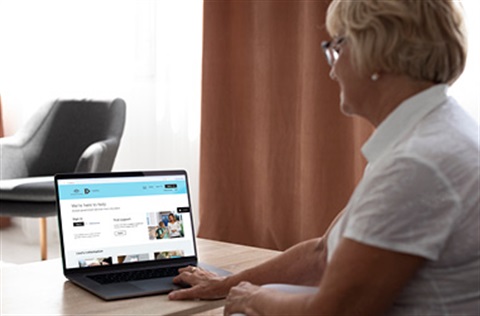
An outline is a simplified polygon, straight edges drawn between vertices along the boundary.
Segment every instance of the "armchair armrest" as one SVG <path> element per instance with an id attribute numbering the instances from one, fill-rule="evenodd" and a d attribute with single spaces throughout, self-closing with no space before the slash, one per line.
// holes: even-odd
<path id="1" fill-rule="evenodd" d="M 97 171 L 101 160 L 102 156 L 106 150 L 107 145 L 102 141 L 92 144 L 84 150 L 77 163 L 75 170 L 75 172 L 93 172 Z"/>
<path id="2" fill-rule="evenodd" d="M 23 154 L 22 145 L 15 136 L 0 138 L 0 180 L 16 178 L 22 178 L 28 176 L 28 170 L 25 162 L 25 158 Z"/>
<path id="3" fill-rule="evenodd" d="M 84 150 L 76 165 L 75 172 L 105 172 L 111 170 L 111 165 L 115 156 L 115 152 L 111 152 L 117 147 L 115 139 L 108 139 L 106 140 L 97 142 L 92 144 Z"/>

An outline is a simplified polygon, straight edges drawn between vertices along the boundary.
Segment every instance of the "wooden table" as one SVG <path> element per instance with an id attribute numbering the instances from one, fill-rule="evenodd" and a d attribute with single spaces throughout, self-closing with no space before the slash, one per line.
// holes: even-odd
<path id="1" fill-rule="evenodd" d="M 166 295 L 160 295 L 107 302 L 74 285 L 63 276 L 62 267 L 60 258 L 46 261 L 3 268 L 0 277 L 1 289 L 0 300 L 1 306 L 0 315 L 157 315 L 189 315 L 196 314 L 223 306 L 225 300 L 205 301 L 200 300 L 192 301 L 169 301 Z M 257 248 L 203 239 L 198 238 L 197 242 L 200 261 L 225 269 L 232 272 L 237 272 L 256 265 L 277 255 L 278 251 Z M 212 315 L 210 312 L 203 315 Z"/>

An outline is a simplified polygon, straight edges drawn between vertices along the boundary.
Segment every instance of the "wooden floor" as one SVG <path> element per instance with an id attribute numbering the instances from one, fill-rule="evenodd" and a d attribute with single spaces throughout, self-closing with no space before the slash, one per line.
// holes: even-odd
<path id="1" fill-rule="evenodd" d="M 35 262 L 40 260 L 39 231 L 39 220 L 28 218 L 13 218 L 10 226 L 5 228 L 0 228 L 0 262 L 5 265 L 12 264 L 18 264 Z M 48 244 L 48 258 L 52 259 L 60 257 L 60 250 L 56 218 L 52 217 L 47 220 Z"/>

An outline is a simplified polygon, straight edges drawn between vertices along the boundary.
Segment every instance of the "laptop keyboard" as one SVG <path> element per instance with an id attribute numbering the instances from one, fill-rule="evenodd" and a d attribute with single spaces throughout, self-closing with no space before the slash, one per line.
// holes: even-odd
<path id="1" fill-rule="evenodd" d="M 157 278 L 168 277 L 178 275 L 178 271 L 179 267 L 175 267 L 167 268 L 160 268 L 150 269 L 130 271 L 120 272 L 101 274 L 89 275 L 88 277 L 97 282 L 101 284 L 107 284 L 124 282 Z"/>

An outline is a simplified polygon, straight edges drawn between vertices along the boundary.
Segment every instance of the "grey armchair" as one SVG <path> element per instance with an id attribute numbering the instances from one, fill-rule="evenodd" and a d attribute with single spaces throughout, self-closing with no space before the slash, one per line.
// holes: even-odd
<path id="1" fill-rule="evenodd" d="M 111 171 L 124 129 L 126 113 L 126 104 L 121 98 L 111 101 L 73 100 L 57 100 L 43 107 L 14 135 L 10 137 L 0 138 L 0 216 L 19 217 L 35 217 L 40 218 L 40 235 L 41 257 L 43 261 L 47 256 L 46 223 L 46 217 L 56 216 L 55 195 L 53 177 L 55 173 L 76 172 L 106 172 Z"/>

